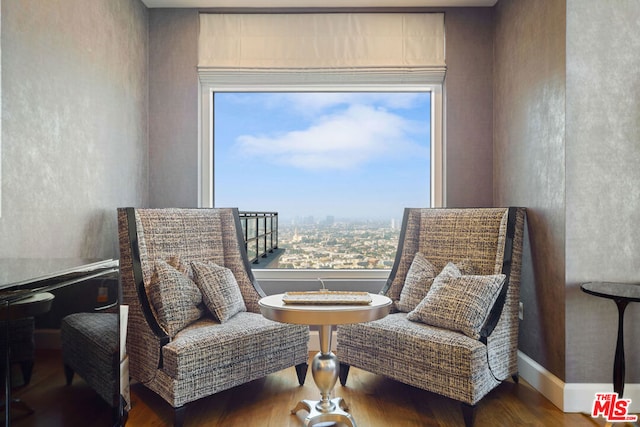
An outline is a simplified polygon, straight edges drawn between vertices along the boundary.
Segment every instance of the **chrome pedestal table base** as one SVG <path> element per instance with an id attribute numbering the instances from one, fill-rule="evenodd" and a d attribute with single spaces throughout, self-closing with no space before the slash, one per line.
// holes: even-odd
<path id="1" fill-rule="evenodd" d="M 304 426 L 313 426 L 319 423 L 330 422 L 340 422 L 352 427 L 356 427 L 356 423 L 351 414 L 348 413 L 349 407 L 341 397 L 331 399 L 331 394 L 339 376 L 339 366 L 338 359 L 334 353 L 330 351 L 331 347 L 332 325 L 320 325 L 319 335 L 321 351 L 314 358 L 312 362 L 312 374 L 315 382 L 321 394 L 321 400 L 317 401 L 309 400 L 301 400 L 290 413 L 295 414 L 302 409 L 306 410 L 308 414 L 304 421 Z"/>
<path id="2" fill-rule="evenodd" d="M 316 401 L 306 400 L 300 401 L 292 411 L 292 415 L 303 409 L 309 412 L 308 416 L 304 419 L 304 426 L 313 426 L 319 423 L 331 422 L 342 423 L 346 424 L 348 426 L 356 427 L 356 424 L 352 416 L 347 411 L 348 409 L 346 404 L 342 398 L 338 397 L 330 400 L 332 407 L 325 412 L 319 408 L 320 402 Z"/>
<path id="3" fill-rule="evenodd" d="M 338 358 L 331 351 L 332 328 L 338 325 L 372 321 L 385 317 L 388 313 L 392 302 L 387 296 L 376 294 L 370 294 L 371 303 L 362 305 L 330 305 L 314 304 L 306 305 L 284 304 L 282 293 L 263 297 L 259 302 L 260 309 L 263 316 L 272 320 L 285 323 L 309 325 L 317 325 L 319 329 L 320 351 L 314 358 L 312 362 L 312 375 L 321 395 L 320 401 L 304 400 L 300 401 L 290 413 L 295 414 L 301 410 L 307 410 L 308 414 L 304 421 L 305 426 L 310 427 L 322 423 L 332 422 L 345 424 L 350 427 L 356 427 L 356 423 L 350 413 L 347 405 L 342 398 L 330 398 L 339 375 L 339 367 Z"/>

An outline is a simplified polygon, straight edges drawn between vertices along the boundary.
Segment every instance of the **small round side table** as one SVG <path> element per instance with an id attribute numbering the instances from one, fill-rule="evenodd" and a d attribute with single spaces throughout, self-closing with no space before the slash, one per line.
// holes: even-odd
<path id="1" fill-rule="evenodd" d="M 618 329 L 613 372 L 613 387 L 618 396 L 622 397 L 624 388 L 625 374 L 624 337 L 623 331 L 624 323 L 624 312 L 629 302 L 640 302 L 640 283 L 595 282 L 581 284 L 581 289 L 586 293 L 599 297 L 611 299 L 616 303 L 618 310 Z"/>
<path id="2" fill-rule="evenodd" d="M 341 422 L 350 427 L 356 427 L 355 419 L 348 412 L 348 407 L 342 398 L 330 398 L 339 374 L 339 365 L 337 357 L 331 350 L 331 344 L 332 330 L 335 325 L 373 321 L 385 317 L 388 313 L 392 302 L 387 296 L 371 294 L 371 303 L 366 305 L 320 305 L 316 304 L 304 305 L 284 304 L 282 293 L 262 298 L 259 302 L 262 315 L 271 320 L 286 323 L 312 325 L 319 325 L 320 352 L 312 360 L 312 375 L 321 395 L 320 401 L 303 400 L 290 412 L 294 414 L 303 409 L 309 412 L 304 422 L 304 426 L 312 426 L 322 422 Z"/>

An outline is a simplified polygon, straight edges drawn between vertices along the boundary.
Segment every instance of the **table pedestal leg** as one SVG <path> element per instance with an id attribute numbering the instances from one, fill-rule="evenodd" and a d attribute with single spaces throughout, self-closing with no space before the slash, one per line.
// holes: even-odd
<path id="1" fill-rule="evenodd" d="M 614 392 L 616 392 L 620 398 L 622 398 L 624 389 L 625 371 L 624 339 L 624 333 L 623 329 L 624 321 L 624 314 L 628 301 L 626 300 L 615 300 L 618 310 L 618 329 L 616 349 L 615 353 L 613 377 Z"/>
<path id="2" fill-rule="evenodd" d="M 312 426 L 319 423 L 330 422 L 340 422 L 352 427 L 357 427 L 352 415 L 348 413 L 348 407 L 342 398 L 331 398 L 331 394 L 338 378 L 339 370 L 339 365 L 337 357 L 331 351 L 332 325 L 321 325 L 319 331 L 320 347 L 320 351 L 314 358 L 312 362 L 312 374 L 315 382 L 321 394 L 321 401 L 304 400 L 298 403 L 292 411 L 293 415 L 302 409 L 306 409 L 309 413 L 304 422 L 304 426 Z"/>
<path id="3" fill-rule="evenodd" d="M 5 426 L 10 426 L 11 420 L 11 376 L 10 347 L 10 339 L 9 335 L 10 331 L 9 322 L 8 308 L 8 304 L 6 302 L 4 306 L 8 317 L 4 320 L 5 324 L 5 349 L 6 347 L 5 356 L 5 360 L 2 362 L 5 363 L 5 400 L 4 404 L 5 412 Z"/>

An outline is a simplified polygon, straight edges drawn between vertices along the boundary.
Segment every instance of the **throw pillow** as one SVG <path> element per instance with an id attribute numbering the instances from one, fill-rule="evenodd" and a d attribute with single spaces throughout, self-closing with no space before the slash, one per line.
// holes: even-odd
<path id="1" fill-rule="evenodd" d="M 238 284 L 231 270 L 213 263 L 192 262 L 191 264 L 194 274 L 195 281 L 202 293 L 204 303 L 214 316 L 222 323 L 223 323 L 239 312 L 246 311 L 246 307 Z"/>
<path id="2" fill-rule="evenodd" d="M 167 261 L 168 264 L 191 279 L 193 280 L 193 272 L 190 263 L 183 260 L 180 256 L 175 255 L 170 257 Z"/>
<path id="3" fill-rule="evenodd" d="M 505 274 L 481 276 L 470 275 L 454 277 L 448 276 L 436 277 L 429 291 L 421 303 L 417 306 L 415 310 L 408 314 L 408 319 L 419 321 L 430 325 L 461 332 L 470 337 L 476 339 L 480 339 L 480 332 L 496 300 L 505 281 Z"/>
<path id="4" fill-rule="evenodd" d="M 426 295 L 436 275 L 435 267 L 426 259 L 422 253 L 417 252 L 407 273 L 404 284 L 402 288 L 399 300 L 396 304 L 399 311 L 404 312 L 410 312 L 419 304 Z"/>
<path id="5" fill-rule="evenodd" d="M 416 317 L 415 310 L 427 295 L 434 281 L 439 277 L 441 278 L 446 277 L 457 277 L 463 275 L 457 265 L 452 262 L 448 262 L 442 270 L 437 277 L 431 280 L 431 283 L 429 283 L 429 288 L 421 300 L 417 302 L 415 306 L 410 310 L 408 310 L 408 320 L 421 321 Z M 398 304 L 395 305 L 398 306 Z"/>
<path id="6" fill-rule="evenodd" d="M 469 259 L 463 259 L 458 261 L 457 262 L 456 260 L 455 265 L 458 269 L 462 275 L 474 275 L 478 274 L 474 265 Z"/>
<path id="7" fill-rule="evenodd" d="M 459 268 L 458 264 L 452 263 L 454 262 L 449 262 L 438 275 L 437 277 L 443 278 L 446 277 L 458 277 L 464 274 L 460 268 Z"/>
<path id="8" fill-rule="evenodd" d="M 147 292 L 155 311 L 158 322 L 169 336 L 173 338 L 182 329 L 200 318 L 205 313 L 202 304 L 202 294 L 194 282 L 164 261 L 157 261 L 154 266 L 154 270 L 147 288 Z"/>

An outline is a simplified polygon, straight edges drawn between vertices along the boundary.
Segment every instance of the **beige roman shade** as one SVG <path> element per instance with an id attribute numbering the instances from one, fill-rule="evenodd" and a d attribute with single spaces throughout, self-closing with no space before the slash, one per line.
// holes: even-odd
<path id="1" fill-rule="evenodd" d="M 198 70 L 201 112 L 199 205 L 213 207 L 213 100 L 215 92 L 284 91 L 428 91 L 432 92 L 432 159 L 432 178 L 435 190 L 432 195 L 432 206 L 442 206 L 442 91 L 445 74 L 445 42 L 444 13 L 355 13 L 263 14 L 201 13 L 198 46 Z"/>
<path id="2" fill-rule="evenodd" d="M 439 76 L 434 80 L 442 81 L 445 69 L 444 30 L 444 13 L 336 13 L 302 14 L 235 14 L 201 13 L 200 18 L 199 47 L 199 71 L 201 76 L 209 70 L 262 70 L 298 72 L 325 70 L 362 70 L 413 71 Z"/>

